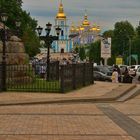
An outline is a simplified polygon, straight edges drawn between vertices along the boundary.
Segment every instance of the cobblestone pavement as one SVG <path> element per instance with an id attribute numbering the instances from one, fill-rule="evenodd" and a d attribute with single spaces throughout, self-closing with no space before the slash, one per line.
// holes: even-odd
<path id="1" fill-rule="evenodd" d="M 0 140 L 139 140 L 140 138 L 140 95 L 130 100 L 125 102 L 115 103 L 75 103 L 51 104 L 25 105 L 0 106 Z M 0 94 L 0 102 L 17 101 L 25 101 L 29 99 L 29 101 L 36 100 L 44 99 L 65 98 L 71 98 L 69 97 L 77 98 L 98 97 L 104 95 L 109 91 L 113 92 L 118 86 L 118 84 L 97 82 L 97 84 L 66 94 L 45 94 L 15 93 L 4 93 Z"/>
<path id="2" fill-rule="evenodd" d="M 140 140 L 140 96 L 135 97 L 135 98 L 128 101 L 124 103 L 100 103 L 92 104 L 94 103 L 60 104 L 24 105 L 25 106 L 20 105 L 16 106 L 0 106 L 0 140 L 136 140 Z"/>

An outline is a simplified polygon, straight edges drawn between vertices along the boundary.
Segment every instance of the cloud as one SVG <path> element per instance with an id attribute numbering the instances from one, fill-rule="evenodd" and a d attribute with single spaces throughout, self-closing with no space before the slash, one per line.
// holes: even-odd
<path id="1" fill-rule="evenodd" d="M 140 15 L 140 9 L 139 11 L 140 4 L 140 0 L 92 0 L 87 0 L 89 1 L 83 0 L 63 0 L 64 10 L 67 16 L 69 25 L 74 20 L 77 24 L 78 22 L 83 20 L 83 18 L 86 8 L 88 16 L 91 23 L 99 23 L 103 30 L 105 30 L 112 29 L 116 21 L 127 20 L 132 23 L 133 26 L 137 26 Z M 54 19 L 57 13 L 59 4 L 58 0 L 39 0 L 41 1 L 35 0 L 23 0 L 23 9 L 31 13 L 31 17 L 32 16 L 41 24 L 46 21 L 48 20 L 53 23 L 54 23 Z"/>

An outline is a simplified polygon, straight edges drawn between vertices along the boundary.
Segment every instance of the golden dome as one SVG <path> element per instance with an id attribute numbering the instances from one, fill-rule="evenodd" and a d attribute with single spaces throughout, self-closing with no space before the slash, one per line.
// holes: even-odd
<path id="1" fill-rule="evenodd" d="M 95 26 L 94 26 L 90 29 L 93 31 L 97 31 L 97 27 Z"/>
<path id="2" fill-rule="evenodd" d="M 72 32 L 76 31 L 76 27 L 71 27 L 70 30 L 70 32 Z"/>
<path id="3" fill-rule="evenodd" d="M 90 24 L 88 20 L 88 17 L 85 13 L 84 19 L 82 23 L 83 26 L 90 26 Z"/>
<path id="4" fill-rule="evenodd" d="M 70 32 L 74 32 L 76 30 L 76 26 L 75 28 L 73 21 L 70 28 Z"/>
<path id="5" fill-rule="evenodd" d="M 82 26 L 80 26 L 80 31 L 83 31 L 84 29 L 84 27 Z"/>
<path id="6" fill-rule="evenodd" d="M 58 19 L 66 19 L 66 16 L 63 9 L 63 6 L 62 1 L 59 6 L 59 10 L 56 17 Z"/>
<path id="7" fill-rule="evenodd" d="M 100 32 L 101 31 L 100 26 L 97 26 L 97 31 Z"/>

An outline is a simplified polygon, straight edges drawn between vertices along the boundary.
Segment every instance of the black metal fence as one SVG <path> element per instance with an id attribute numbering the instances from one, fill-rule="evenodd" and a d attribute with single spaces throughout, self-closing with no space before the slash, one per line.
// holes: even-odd
<path id="1" fill-rule="evenodd" d="M 68 90 L 80 88 L 84 86 L 89 85 L 94 83 L 93 74 L 93 64 L 91 63 L 82 63 L 80 64 L 75 64 L 65 65 L 61 66 L 60 72 L 61 74 L 61 92 L 70 91 Z"/>
<path id="2" fill-rule="evenodd" d="M 0 63 L 0 93 L 2 90 L 2 65 Z"/>
<path id="3" fill-rule="evenodd" d="M 6 65 L 6 87 L 7 91 L 18 91 L 39 92 L 64 92 L 83 87 L 84 86 L 89 85 L 94 83 L 93 76 L 93 67 L 92 63 L 73 64 L 65 65 L 59 65 L 59 62 L 53 62 L 51 63 L 50 64 L 50 76 L 48 81 L 47 76 L 47 65 L 45 64 L 25 65 Z M 1 88 L 1 83 L 2 79 L 0 75 L 0 90 Z M 2 70 L 1 71 L 2 68 L 0 66 L 0 74 Z"/>

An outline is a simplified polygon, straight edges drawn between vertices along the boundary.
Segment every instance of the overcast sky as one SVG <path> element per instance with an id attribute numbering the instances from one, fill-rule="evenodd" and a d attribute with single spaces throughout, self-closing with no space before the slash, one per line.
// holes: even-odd
<path id="1" fill-rule="evenodd" d="M 135 28 L 138 24 L 140 19 L 140 0 L 62 0 L 64 8 L 64 12 L 65 12 L 68 19 L 68 24 L 71 24 L 73 21 L 75 24 L 79 24 L 79 22 L 83 20 L 84 12 L 85 14 L 85 9 L 87 10 L 88 18 L 91 24 L 96 24 L 100 25 L 102 30 L 104 31 L 109 29 L 113 29 L 114 27 L 115 22 L 124 20 L 128 20 Z M 59 1 L 61 0 L 23 0 L 23 9 L 30 13 L 32 17 L 38 20 L 38 24 L 44 27 L 47 22 L 50 21 L 53 25 L 54 23 L 54 19 L 58 11 Z"/>

